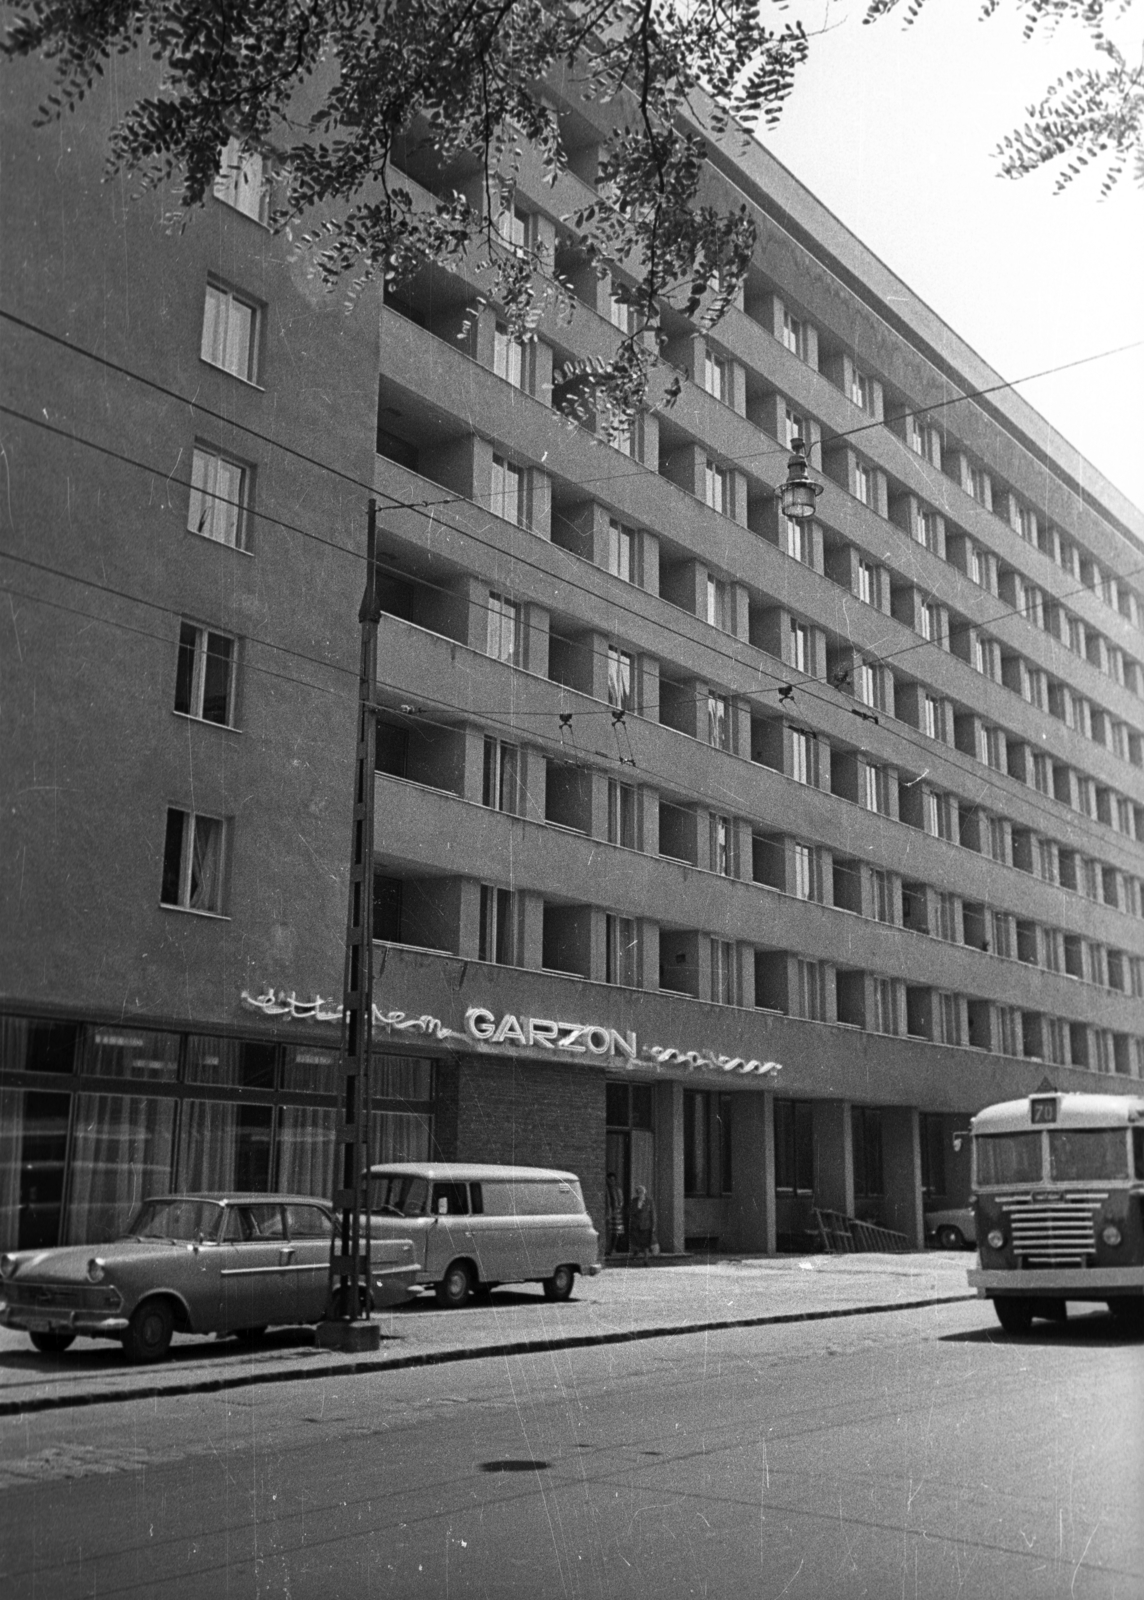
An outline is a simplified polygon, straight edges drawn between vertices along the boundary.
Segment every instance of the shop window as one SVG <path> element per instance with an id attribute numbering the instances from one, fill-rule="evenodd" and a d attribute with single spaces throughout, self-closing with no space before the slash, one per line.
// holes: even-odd
<path id="1" fill-rule="evenodd" d="M 275 1088 L 278 1048 L 274 1043 L 223 1038 L 190 1036 L 187 1041 L 185 1081 L 191 1084 L 213 1084 L 230 1087 L 271 1089 Z"/>
<path id="2" fill-rule="evenodd" d="M 605 1086 L 605 1101 L 606 1125 L 610 1128 L 631 1128 L 650 1131 L 653 1125 L 653 1086 L 646 1084 L 631 1084 L 608 1081 Z"/>
<path id="3" fill-rule="evenodd" d="M 181 1106 L 177 1182 L 182 1191 L 247 1190 L 264 1193 L 270 1190 L 273 1106 L 191 1100 Z"/>
<path id="4" fill-rule="evenodd" d="M 51 1247 L 59 1242 L 71 1095 L 66 1094 L 18 1090 L 0 1092 L 0 1248 L 33 1249 Z"/>
<path id="5" fill-rule="evenodd" d="M 76 1097 L 70 1168 L 69 1200 L 63 1238 L 71 1244 L 93 1243 L 121 1236 L 136 1208 L 150 1195 L 166 1191 L 171 1185 L 175 1108 L 175 1101 L 132 1096 L 83 1094 Z"/>
<path id="6" fill-rule="evenodd" d="M 921 1152 L 922 1190 L 924 1196 L 942 1196 L 946 1195 L 944 1121 L 940 1115 L 921 1113 L 919 1117 L 919 1131 Z"/>
<path id="7" fill-rule="evenodd" d="M 684 1122 L 684 1190 L 687 1197 L 718 1197 L 732 1192 L 731 1144 L 731 1095 L 715 1092 L 685 1090 L 683 1096 Z"/>
<path id="8" fill-rule="evenodd" d="M 83 1067 L 85 1073 L 97 1076 L 171 1082 L 176 1079 L 179 1059 L 180 1035 L 173 1033 L 163 1033 L 120 1027 L 97 1027 L 92 1028 Z"/>
<path id="9" fill-rule="evenodd" d="M 882 1126 L 882 1115 L 879 1109 L 855 1105 L 852 1109 L 852 1133 L 855 1193 L 856 1199 L 880 1198 L 884 1193 Z"/>
<path id="10" fill-rule="evenodd" d="M 776 1099 L 774 1103 L 775 1183 L 777 1191 L 795 1195 L 812 1196 L 814 1181 L 813 1140 L 813 1110 L 811 1102 Z"/>
<path id="11" fill-rule="evenodd" d="M 75 1067 L 75 1054 L 80 1032 L 77 1025 L 2 1015 L 0 1019 L 0 1068 L 9 1071 L 71 1073 Z"/>

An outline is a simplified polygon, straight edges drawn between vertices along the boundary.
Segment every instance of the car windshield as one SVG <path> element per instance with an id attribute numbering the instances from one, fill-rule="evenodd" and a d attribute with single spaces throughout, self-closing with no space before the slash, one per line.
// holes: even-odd
<path id="1" fill-rule="evenodd" d="M 128 1225 L 124 1237 L 146 1239 L 164 1239 L 192 1242 L 202 1239 L 213 1241 L 217 1239 L 223 1208 L 216 1202 L 184 1198 L 146 1201 Z"/>
<path id="2" fill-rule="evenodd" d="M 428 1186 L 425 1179 L 406 1174 L 372 1178 L 370 1186 L 370 1209 L 374 1212 L 393 1214 L 409 1217 L 418 1216 L 425 1214 L 428 1195 Z"/>
<path id="3" fill-rule="evenodd" d="M 1091 1130 L 1061 1129 L 1049 1133 L 1050 1177 L 1057 1181 L 1075 1181 L 1125 1179 L 1129 1178 L 1127 1129 L 1123 1127 Z"/>
<path id="4" fill-rule="evenodd" d="M 975 1143 L 977 1185 L 984 1187 L 1006 1184 L 1037 1183 L 1041 1181 L 1041 1136 L 1038 1132 L 976 1136 Z"/>

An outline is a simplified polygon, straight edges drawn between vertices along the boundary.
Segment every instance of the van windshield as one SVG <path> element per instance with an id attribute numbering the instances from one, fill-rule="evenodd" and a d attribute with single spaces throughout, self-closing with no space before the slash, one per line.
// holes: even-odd
<path id="1" fill-rule="evenodd" d="M 376 1213 L 409 1217 L 425 1215 L 428 1196 L 428 1185 L 424 1178 L 406 1175 L 370 1178 L 370 1210 Z"/>

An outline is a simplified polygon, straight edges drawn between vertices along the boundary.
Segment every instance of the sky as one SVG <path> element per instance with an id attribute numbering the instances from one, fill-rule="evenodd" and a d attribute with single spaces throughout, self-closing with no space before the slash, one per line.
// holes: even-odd
<path id="1" fill-rule="evenodd" d="M 906 5 L 872 25 L 862 25 L 863 1 L 797 0 L 792 9 L 810 31 L 822 28 L 777 130 L 759 132 L 760 141 L 996 371 L 1011 381 L 1144 339 L 1144 190 L 1127 176 L 1110 199 L 1100 200 L 1098 180 L 1088 175 L 1055 196 L 1047 173 L 1015 181 L 1001 178 L 994 149 L 1051 81 L 1070 68 L 1097 60 L 1079 29 L 1063 27 L 1052 40 L 1023 42 L 1016 8 L 982 21 L 975 0 L 928 0 L 918 22 L 904 28 Z M 1144 510 L 1144 343 L 1137 349 L 1017 386 L 1018 392 L 1135 504 Z"/>

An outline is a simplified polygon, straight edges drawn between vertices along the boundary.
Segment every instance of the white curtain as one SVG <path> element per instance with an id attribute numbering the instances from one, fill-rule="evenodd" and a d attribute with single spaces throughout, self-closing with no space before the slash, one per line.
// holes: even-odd
<path id="1" fill-rule="evenodd" d="M 79 1095 L 75 1107 L 69 1199 L 63 1234 L 66 1243 L 96 1243 L 113 1238 L 124 1229 L 132 1212 L 145 1198 L 170 1188 L 174 1116 L 173 1101 L 114 1095 Z"/>
<path id="2" fill-rule="evenodd" d="M 408 1113 L 376 1112 L 371 1114 L 370 1158 L 372 1162 L 400 1162 L 425 1161 L 429 1159 L 431 1128 L 431 1118 Z"/>
<path id="3" fill-rule="evenodd" d="M 211 1191 L 233 1187 L 235 1180 L 239 1108 L 236 1104 L 204 1101 L 187 1101 L 182 1108 L 178 1166 L 178 1187 L 182 1192 Z"/>
<path id="4" fill-rule="evenodd" d="M 277 1184 L 278 1192 L 310 1195 L 328 1198 L 332 1192 L 334 1144 L 337 1114 L 334 1109 L 286 1105 L 281 1108 L 279 1114 Z"/>

